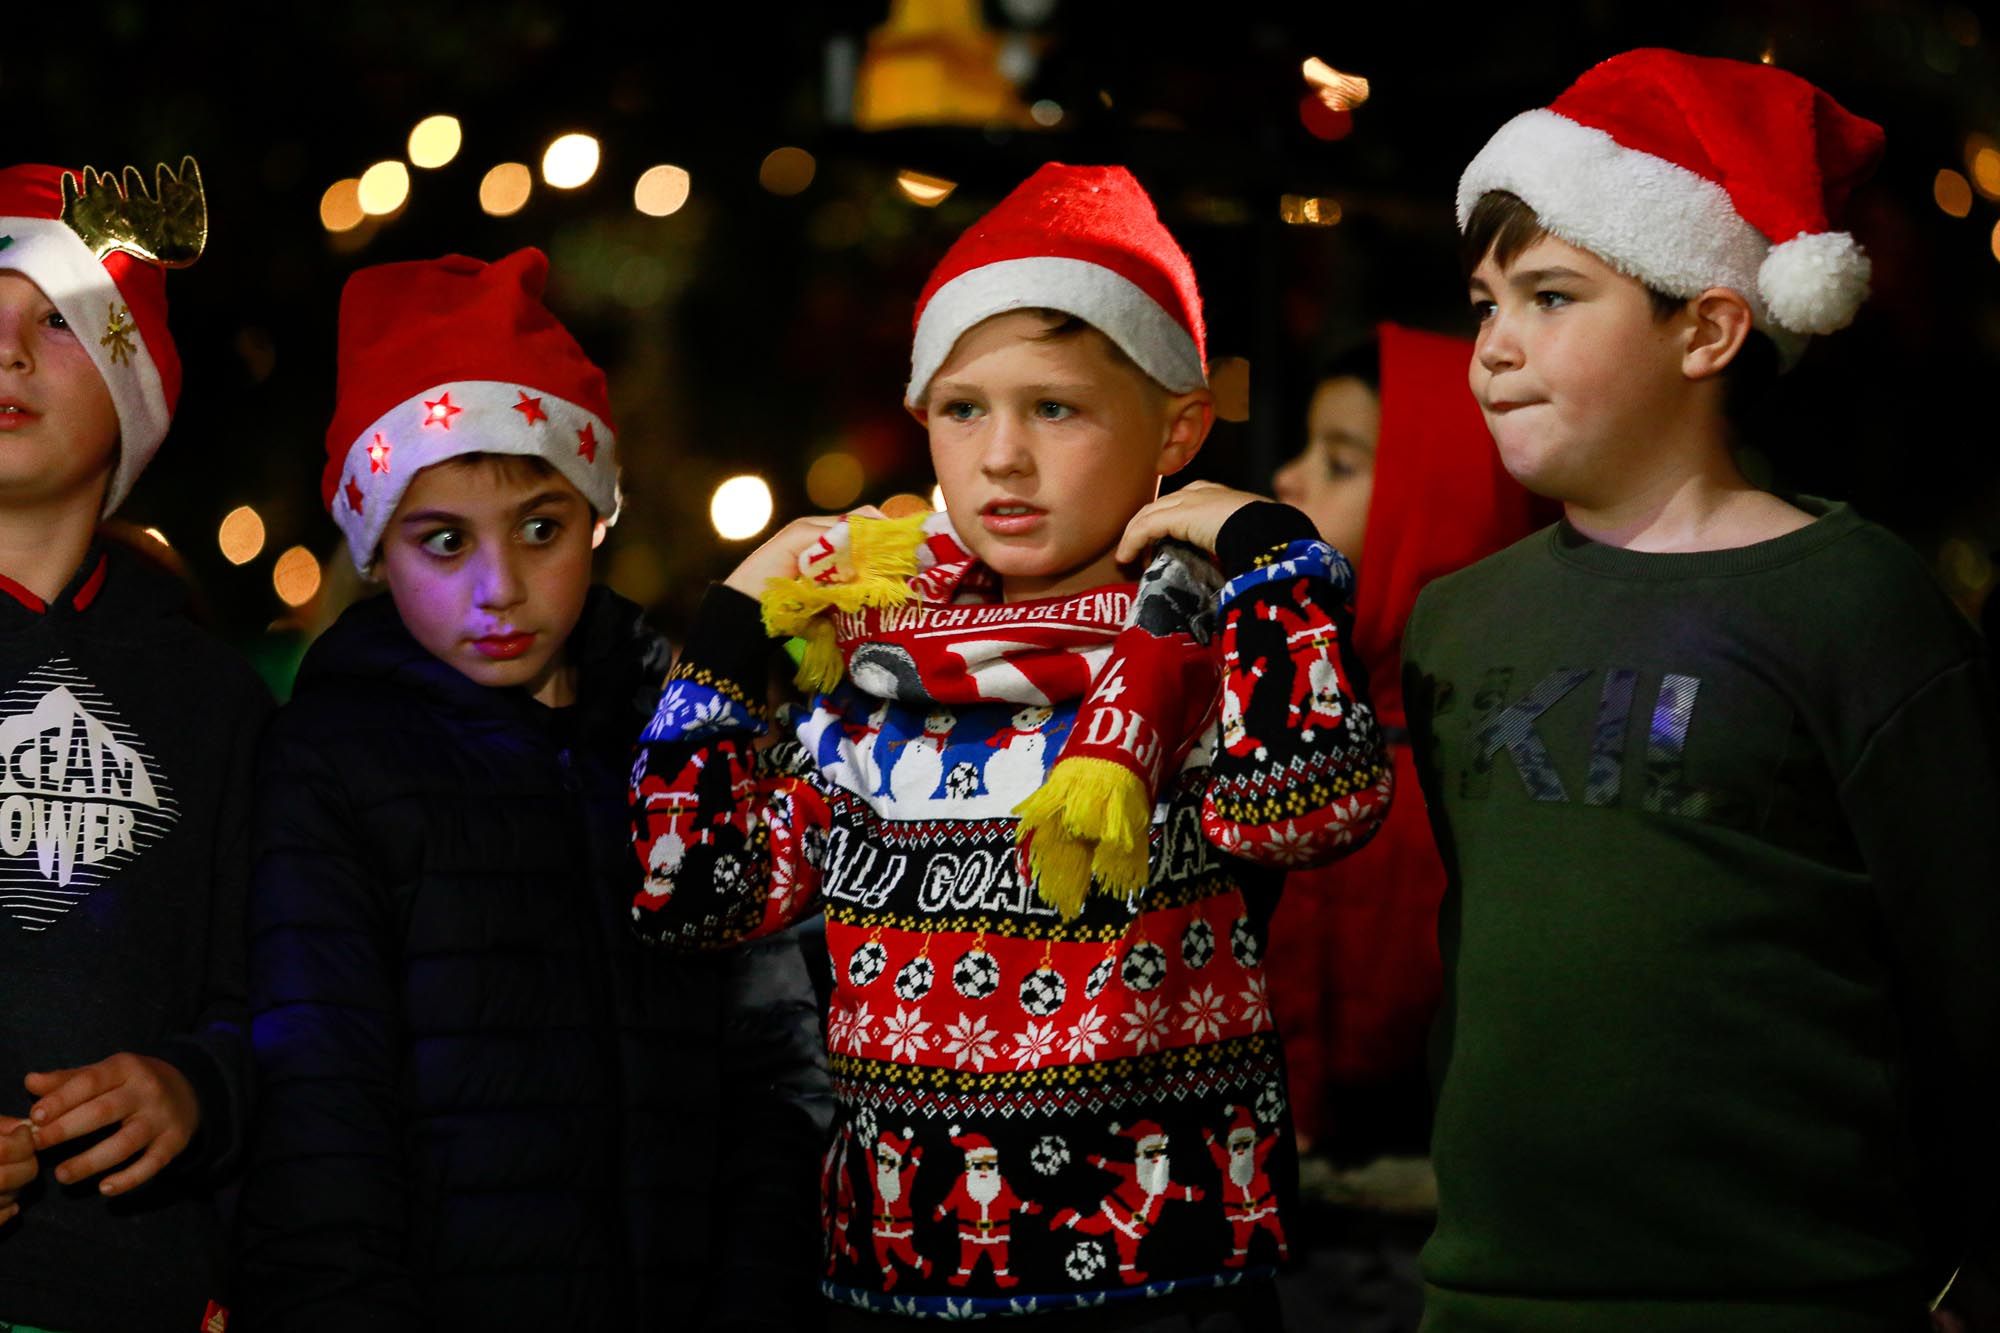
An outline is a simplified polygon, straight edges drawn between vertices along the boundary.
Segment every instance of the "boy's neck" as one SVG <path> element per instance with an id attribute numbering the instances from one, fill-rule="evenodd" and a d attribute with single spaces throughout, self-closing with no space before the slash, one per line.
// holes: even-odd
<path id="1" fill-rule="evenodd" d="M 1115 551 L 1107 551 L 1101 558 L 1089 565 L 1061 576 L 1028 578 L 1000 576 L 1001 601 L 1005 603 L 1061 597 L 1131 580 L 1115 561 Z"/>
<path id="2" fill-rule="evenodd" d="M 0 573 L 31 591 L 48 603 L 53 603 L 77 571 L 95 537 L 102 493 L 20 506 L 0 504 Z"/>
<path id="3" fill-rule="evenodd" d="M 1726 445 L 1720 442 L 1694 453 L 1694 464 L 1665 467 L 1638 485 L 1607 498 L 1588 503 L 1564 500 L 1565 519 L 1581 534 L 1598 543 L 1644 553 L 1690 553 L 1738 548 L 1781 536 L 1810 524 L 1814 517 L 1754 485 L 1744 476 Z"/>

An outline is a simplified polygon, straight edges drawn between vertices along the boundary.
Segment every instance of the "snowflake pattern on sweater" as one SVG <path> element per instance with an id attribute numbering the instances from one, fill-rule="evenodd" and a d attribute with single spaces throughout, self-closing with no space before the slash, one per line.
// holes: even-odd
<path id="1" fill-rule="evenodd" d="M 1336 857 L 1366 841 L 1388 806 L 1390 778 L 1380 738 L 1344 652 L 1351 576 L 1343 559 L 1318 541 L 1276 548 L 1224 589 L 1219 608 L 1224 685 L 1214 721 L 1153 810 L 1150 885 L 1133 903 L 1095 894 L 1069 923 L 1039 897 L 1020 859 L 1013 808 L 1042 782 L 1064 746 L 1080 701 L 998 701 L 953 709 L 867 695 L 846 684 L 818 698 L 792 738 L 757 748 L 754 604 L 724 589 L 711 593 L 632 772 L 636 850 L 648 874 L 632 913 L 643 938 L 682 949 L 725 947 L 824 908 L 834 981 L 827 1033 L 839 1110 L 825 1178 L 827 1295 L 860 1308 L 906 1316 L 960 1318 L 1046 1312 L 1238 1282 L 1275 1266 L 1292 1169 L 1283 1069 L 1262 972 L 1264 929 L 1286 869 Z M 1253 1109 L 1272 1198 L 1251 1231 L 1207 1145 L 1239 1129 L 1243 1108 Z M 1077 614 L 1123 619 L 1131 599 L 1096 594 Z M 1231 720 L 1250 745 L 1223 745 L 1225 718 Z M 978 1163 L 953 1143 L 980 1142 Z"/>

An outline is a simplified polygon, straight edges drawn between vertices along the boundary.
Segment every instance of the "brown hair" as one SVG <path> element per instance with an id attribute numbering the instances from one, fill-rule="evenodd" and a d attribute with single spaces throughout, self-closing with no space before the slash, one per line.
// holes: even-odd
<path id="1" fill-rule="evenodd" d="M 492 468 L 504 480 L 511 482 L 529 482 L 561 477 L 559 470 L 545 458 L 538 455 L 476 451 L 448 457 L 431 466 L 472 467 Z"/>
<path id="2" fill-rule="evenodd" d="M 1032 340 L 1042 342 L 1064 341 L 1085 334 L 1094 334 L 1115 363 L 1131 370 L 1146 380 L 1149 385 L 1167 392 L 1156 380 L 1134 361 L 1128 353 L 1110 336 L 1089 321 L 1070 313 L 1050 308 L 1032 308 L 1028 312 L 1046 321 L 1048 325 L 1040 334 L 1034 335 Z"/>
<path id="3" fill-rule="evenodd" d="M 1549 233 L 1534 208 L 1518 196 L 1506 191 L 1490 191 L 1480 197 L 1467 220 L 1460 241 L 1459 257 L 1463 271 L 1469 276 L 1489 255 L 1504 267 Z M 1768 336 L 1755 329 L 1722 374 L 1725 387 L 1725 412 L 1731 421 L 1740 423 L 1764 396 L 1779 372 L 1777 349 Z M 1642 282 L 1656 320 L 1665 321 L 1686 308 L 1690 299 L 1671 295 Z"/>

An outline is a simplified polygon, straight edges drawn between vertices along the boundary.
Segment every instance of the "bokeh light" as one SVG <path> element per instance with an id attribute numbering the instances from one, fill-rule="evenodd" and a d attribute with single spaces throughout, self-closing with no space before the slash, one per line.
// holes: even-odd
<path id="1" fill-rule="evenodd" d="M 462 144 L 462 129 L 459 121 L 453 116 L 440 114 L 430 116 L 419 122 L 411 131 L 407 145 L 409 161 L 419 168 L 436 169 L 446 165 L 455 158 Z"/>
<path id="2" fill-rule="evenodd" d="M 634 205 L 640 213 L 655 217 L 669 216 L 683 207 L 690 195 L 691 179 L 688 171 L 678 166 L 664 164 L 651 167 L 639 177 L 634 190 Z"/>
<path id="3" fill-rule="evenodd" d="M 801 193 L 810 186 L 816 172 L 816 161 L 810 153 L 797 147 L 781 147 L 774 150 L 764 158 L 759 171 L 759 183 L 768 191 L 779 196 L 792 196 Z"/>
<path id="4" fill-rule="evenodd" d="M 934 207 L 943 202 L 956 188 L 956 182 L 946 179 L 907 169 L 899 172 L 895 183 L 906 199 L 925 207 Z"/>
<path id="5" fill-rule="evenodd" d="M 319 215 L 323 227 L 330 232 L 339 233 L 350 231 L 361 223 L 365 216 L 359 200 L 359 179 L 345 178 L 328 187 L 320 200 Z"/>
<path id="6" fill-rule="evenodd" d="M 865 483 L 865 474 L 861 464 L 852 454 L 837 450 L 822 455 L 813 462 L 808 470 L 805 483 L 808 496 L 814 505 L 824 510 L 844 510 L 853 504 L 860 495 Z"/>
<path id="7" fill-rule="evenodd" d="M 401 208 L 410 196 L 410 178 L 407 166 L 399 160 L 384 160 L 368 168 L 358 180 L 357 198 L 362 212 L 372 216 L 386 216 Z"/>
<path id="8" fill-rule="evenodd" d="M 1955 170 L 1943 169 L 1938 172 L 1934 181 L 1934 199 L 1940 209 L 1952 217 L 1962 218 L 1969 215 L 1973 201 L 1972 189 L 1965 177 Z"/>
<path id="9" fill-rule="evenodd" d="M 315 556 L 304 546 L 294 546 L 285 551 L 275 562 L 272 577 L 273 587 L 280 599 L 287 605 L 293 607 L 303 606 L 315 596 L 321 584 L 321 568 Z"/>
<path id="10" fill-rule="evenodd" d="M 760 476 L 740 475 L 727 479 L 717 487 L 710 504 L 710 517 L 717 534 L 725 540 L 740 541 L 755 536 L 768 526 L 773 512 L 773 498 L 768 485 Z"/>
<path id="11" fill-rule="evenodd" d="M 526 165 L 518 162 L 503 162 L 490 169 L 482 180 L 479 191 L 479 200 L 482 210 L 489 215 L 499 217 L 511 216 L 525 207 L 532 189 L 532 174 Z"/>
<path id="12" fill-rule="evenodd" d="M 594 137 L 583 133 L 568 133 L 554 139 L 545 151 L 542 162 L 542 178 L 550 187 L 561 189 L 576 189 L 588 183 L 596 173 L 600 160 L 600 145 Z"/>
<path id="13" fill-rule="evenodd" d="M 254 508 L 245 504 L 230 511 L 221 522 L 218 532 L 218 544 L 222 554 L 233 565 L 242 565 L 255 558 L 263 549 L 266 539 L 266 530 L 262 518 Z"/>

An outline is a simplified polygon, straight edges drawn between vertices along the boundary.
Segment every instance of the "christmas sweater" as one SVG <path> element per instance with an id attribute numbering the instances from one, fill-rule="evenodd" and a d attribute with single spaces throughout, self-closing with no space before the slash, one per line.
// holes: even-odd
<path id="1" fill-rule="evenodd" d="M 1365 842 L 1388 808 L 1391 773 L 1347 643 L 1351 571 L 1294 510 L 1260 503 L 1231 518 L 1217 543 L 1228 582 L 1219 601 L 1222 685 L 1210 726 L 1154 804 L 1148 886 L 1132 901 L 1095 893 L 1072 921 L 1041 900 L 1017 849 L 1015 807 L 1041 784 L 1068 736 L 1078 699 L 946 709 L 880 700 L 848 685 L 818 696 L 791 738 L 758 747 L 765 643 L 755 602 L 723 587 L 710 591 L 632 770 L 636 849 L 649 874 L 632 912 L 641 937 L 675 948 L 724 947 L 823 907 L 834 985 L 827 1030 L 838 1111 L 822 1179 L 828 1297 L 881 1314 L 959 1318 L 1068 1310 L 1215 1288 L 1270 1274 L 1287 1252 L 1285 1225 L 1295 1168 L 1282 1062 L 1264 985 L 1265 930 L 1286 869 L 1342 855 Z M 1132 606 L 1129 586 L 1078 594 L 1060 612 L 1122 623 Z"/>

